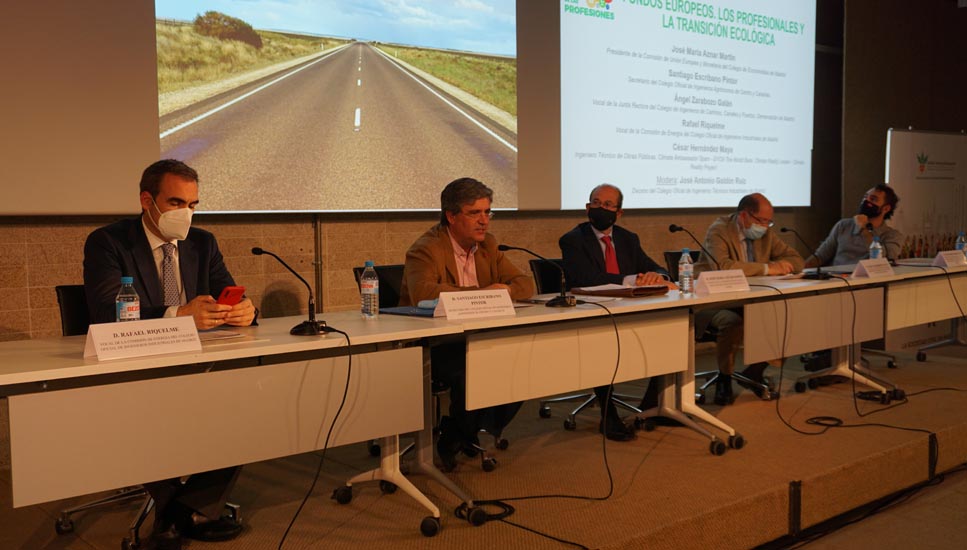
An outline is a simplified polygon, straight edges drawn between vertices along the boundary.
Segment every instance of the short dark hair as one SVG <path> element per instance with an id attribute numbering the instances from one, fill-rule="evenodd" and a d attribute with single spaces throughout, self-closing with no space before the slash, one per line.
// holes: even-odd
<path id="1" fill-rule="evenodd" d="M 900 200 L 894 189 L 886 183 L 880 183 L 875 186 L 873 190 L 884 192 L 886 203 L 891 206 L 891 210 L 884 215 L 883 219 L 886 220 L 892 217 L 897 207 L 897 205 Z"/>
<path id="2" fill-rule="evenodd" d="M 149 192 L 152 198 L 156 198 L 160 190 L 160 184 L 163 178 L 167 174 L 172 174 L 187 180 L 198 182 L 198 175 L 196 171 L 183 162 L 175 159 L 163 159 L 152 164 L 145 169 L 140 180 L 140 192 Z"/>
<path id="3" fill-rule="evenodd" d="M 486 198 L 493 202 L 493 191 L 483 183 L 473 178 L 466 177 L 455 180 L 449 183 L 441 193 L 441 225 L 448 226 L 449 222 L 446 216 L 447 211 L 453 214 L 461 212 L 462 206 L 474 203 L 480 199 Z"/>
<path id="4" fill-rule="evenodd" d="M 760 210 L 762 194 L 754 193 L 742 197 L 737 208 L 737 212 L 741 212 L 745 211 L 754 214 Z"/>
<path id="5" fill-rule="evenodd" d="M 610 188 L 615 189 L 618 193 L 618 203 L 617 205 L 618 209 L 621 209 L 623 204 L 623 194 L 620 188 L 612 184 L 607 183 L 603 183 L 594 187 L 590 192 L 588 202 L 591 203 L 596 192 L 603 188 Z"/>

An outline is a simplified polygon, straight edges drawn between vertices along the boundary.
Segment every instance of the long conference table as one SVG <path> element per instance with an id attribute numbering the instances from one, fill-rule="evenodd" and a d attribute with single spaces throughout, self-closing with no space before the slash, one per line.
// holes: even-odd
<path id="1" fill-rule="evenodd" d="M 321 450 L 349 378 L 347 399 L 327 446 L 381 439 L 381 466 L 347 481 L 386 480 L 401 488 L 431 512 L 420 525 L 425 535 L 439 530 L 439 509 L 400 473 L 398 435 L 416 433 L 417 450 L 414 471 L 426 473 L 473 508 L 473 497 L 433 466 L 429 347 L 441 339 L 466 338 L 468 410 L 541 397 L 655 376 L 664 383 L 657 408 L 640 413 L 642 418 L 661 415 L 675 418 L 708 437 L 713 455 L 745 444 L 740 433 L 695 404 L 694 313 L 705 308 L 741 307 L 744 311 L 746 364 L 825 349 L 845 350 L 884 336 L 884 331 L 963 316 L 950 290 L 967 306 L 967 268 L 899 267 L 888 277 L 820 281 L 750 277 L 750 291 L 682 297 L 677 292 L 655 297 L 616 300 L 566 309 L 521 305 L 513 316 L 457 321 L 386 315 L 364 321 L 356 311 L 324 314 L 329 325 L 349 333 L 352 341 L 351 369 L 345 337 L 332 333 L 322 337 L 290 336 L 287 330 L 302 319 L 293 317 L 262 320 L 260 326 L 235 329 L 243 337 L 204 343 L 201 351 L 103 362 L 83 358 L 84 336 L 0 343 L 0 396 L 8 397 L 14 507 L 19 507 L 225 467 Z M 856 354 L 840 353 L 840 368 L 851 369 Z M 724 441 L 696 421 L 726 432 Z"/>

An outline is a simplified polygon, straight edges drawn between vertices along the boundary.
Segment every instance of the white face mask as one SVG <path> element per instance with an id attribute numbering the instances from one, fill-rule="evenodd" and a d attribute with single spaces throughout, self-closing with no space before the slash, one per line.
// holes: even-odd
<path id="1" fill-rule="evenodd" d="M 767 227 L 755 224 L 752 225 L 744 229 L 744 233 L 747 239 L 753 240 L 757 240 L 762 238 L 766 233 L 768 228 Z"/>
<path id="2" fill-rule="evenodd" d="M 187 207 L 170 210 L 165 212 L 161 212 L 156 203 L 152 200 L 154 207 L 159 213 L 159 218 L 157 224 L 158 229 L 164 239 L 169 240 L 182 240 L 186 239 L 191 225 L 193 210 Z"/>

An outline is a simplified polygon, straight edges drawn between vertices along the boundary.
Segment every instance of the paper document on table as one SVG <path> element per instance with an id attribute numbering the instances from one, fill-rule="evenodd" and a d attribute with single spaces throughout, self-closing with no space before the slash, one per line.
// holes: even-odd
<path id="1" fill-rule="evenodd" d="M 638 297 L 665 294 L 668 292 L 668 286 L 663 284 L 655 285 L 631 286 L 626 286 L 615 284 L 606 284 L 596 286 L 572 288 L 571 293 L 578 295 L 604 296 L 619 297 Z"/>
<path id="2" fill-rule="evenodd" d="M 200 341 L 204 342 L 236 338 L 240 338 L 243 334 L 223 329 L 212 329 L 214 330 L 202 331 L 198 333 Z"/>

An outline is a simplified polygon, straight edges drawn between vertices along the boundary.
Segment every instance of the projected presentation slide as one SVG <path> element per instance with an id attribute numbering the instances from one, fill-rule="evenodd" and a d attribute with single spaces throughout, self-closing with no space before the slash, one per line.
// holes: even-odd
<path id="1" fill-rule="evenodd" d="M 514 0 L 443 0 L 416 2 L 370 2 L 243 0 L 156 0 L 161 157 L 182 159 L 200 172 L 201 211 L 355 211 L 439 209 L 439 191 L 451 180 L 465 176 L 477 178 L 494 189 L 499 208 L 517 207 L 517 102 L 516 20 Z"/>
<path id="2" fill-rule="evenodd" d="M 815 1 L 719 0 L 706 3 L 680 0 L 562 0 L 561 5 L 561 101 L 562 209 L 583 208 L 589 189 L 605 181 L 623 188 L 625 208 L 735 207 L 742 195 L 761 191 L 777 206 L 809 205 L 813 115 L 815 36 Z"/>

